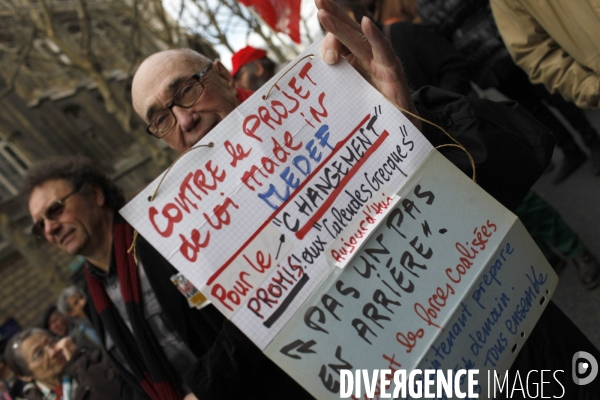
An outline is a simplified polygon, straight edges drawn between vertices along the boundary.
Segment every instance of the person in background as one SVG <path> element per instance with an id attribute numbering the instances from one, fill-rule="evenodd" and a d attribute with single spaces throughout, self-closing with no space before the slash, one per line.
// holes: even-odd
<path id="1" fill-rule="evenodd" d="M 600 52 L 600 3 L 596 0 L 587 1 L 579 0 L 558 0 L 550 3 L 528 0 L 491 0 L 491 6 L 496 23 L 506 46 L 515 63 L 523 69 L 533 83 L 543 84 L 552 93 L 558 92 L 568 101 L 572 101 L 578 106 L 585 109 L 598 109 L 600 105 L 600 65 L 598 61 Z"/>
<path id="2" fill-rule="evenodd" d="M 365 16 L 377 23 L 379 27 L 390 42 L 397 57 L 401 60 L 409 85 L 413 90 L 417 90 L 424 86 L 430 85 L 459 94 L 466 95 L 473 93 L 470 84 L 471 68 L 462 54 L 457 51 L 452 44 L 425 26 L 411 22 L 396 22 L 383 25 L 378 23 L 375 17 L 362 0 L 333 0 L 342 8 L 356 21 L 361 21 Z M 416 13 L 416 5 L 413 3 Z"/>
<path id="3" fill-rule="evenodd" d="M 580 281 L 587 290 L 595 289 L 600 283 L 600 264 L 587 248 L 579 237 L 566 223 L 556 209 L 555 209 L 542 198 L 534 192 L 530 191 L 515 212 L 553 268 L 558 272 L 564 267 L 566 262 L 561 256 L 569 260 L 573 263 L 576 268 Z M 556 254 L 553 249 L 561 255 Z"/>
<path id="4" fill-rule="evenodd" d="M 101 348 L 101 344 L 98 335 L 90 323 L 87 319 L 78 319 L 69 317 L 59 311 L 56 306 L 50 306 L 44 312 L 41 326 L 54 334 L 59 338 L 68 337 L 72 339 L 76 346 L 88 348 Z"/>
<path id="5" fill-rule="evenodd" d="M 251 46 L 246 46 L 232 55 L 232 68 L 231 75 L 233 76 L 236 86 L 247 90 L 256 91 L 270 79 L 276 73 L 276 63 L 268 57 L 265 50 L 255 48 Z"/>
<path id="6" fill-rule="evenodd" d="M 375 22 L 384 25 L 392 24 L 398 22 L 404 22 L 421 23 L 422 19 L 417 12 L 416 5 L 414 0 L 358 0 L 371 14 Z"/>
<path id="7" fill-rule="evenodd" d="M 28 400 L 112 400 L 121 399 L 126 387 L 109 363 L 106 354 L 100 349 L 92 349 L 78 348 L 69 337 L 58 339 L 48 331 L 37 328 L 29 328 L 14 335 L 9 341 L 4 354 L 7 365 L 21 380 L 28 383 L 23 389 L 24 397 Z"/>
<path id="8" fill-rule="evenodd" d="M 513 61 L 497 28 L 488 2 L 476 0 L 416 0 L 417 9 L 425 24 L 431 27 L 440 35 L 451 41 L 473 67 L 472 79 L 480 88 L 494 87 L 510 99 L 517 101 L 549 129 L 553 132 L 564 155 L 563 161 L 555 173 L 553 181 L 557 184 L 563 181 L 585 163 L 587 156 L 579 147 L 564 124 L 545 106 L 543 102 L 550 103 L 559 110 L 581 137 L 585 145 L 591 154 L 591 170 L 596 175 L 600 175 L 600 137 L 580 110 L 560 97 L 552 97 L 543 87 L 537 88 L 530 82 L 527 76 Z M 545 43 L 537 43 L 531 47 L 543 51 Z M 564 15 L 571 15 L 566 10 Z M 595 91 L 600 87 L 596 84 Z"/>
<path id="9" fill-rule="evenodd" d="M 57 303 L 57 307 L 58 311 L 72 318 L 87 319 L 87 317 L 84 311 L 87 301 L 85 294 L 81 289 L 74 285 L 64 289 L 59 296 Z"/>

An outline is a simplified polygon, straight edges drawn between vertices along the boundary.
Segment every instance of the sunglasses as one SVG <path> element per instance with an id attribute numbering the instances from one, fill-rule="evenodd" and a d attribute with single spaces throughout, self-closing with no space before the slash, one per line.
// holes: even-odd
<path id="1" fill-rule="evenodd" d="M 46 210 L 41 219 L 35 222 L 32 227 L 32 234 L 38 238 L 42 238 L 44 236 L 45 228 L 45 220 L 54 221 L 61 216 L 65 209 L 65 201 L 71 196 L 79 190 L 79 188 L 77 188 L 62 198 L 52 203 Z"/>

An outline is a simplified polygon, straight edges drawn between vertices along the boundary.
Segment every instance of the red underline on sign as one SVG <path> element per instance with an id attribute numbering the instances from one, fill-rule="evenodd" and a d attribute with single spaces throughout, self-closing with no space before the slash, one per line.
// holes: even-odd
<path id="1" fill-rule="evenodd" d="M 333 190 L 313 216 L 305 223 L 305 225 L 296 232 L 296 237 L 301 240 L 303 239 L 317 221 L 320 220 L 336 199 L 348 183 L 369 158 L 381 145 L 389 136 L 389 134 L 385 129 L 360 160 L 356 162 L 340 182 L 339 186 Z"/>
<path id="2" fill-rule="evenodd" d="M 264 222 L 248 239 L 207 281 L 207 285 L 212 284 L 218 277 L 233 261 L 262 231 L 277 215 L 303 188 L 329 161 L 346 143 L 358 130 L 362 126 L 371 118 L 370 114 L 368 114 L 346 137 L 336 144 L 335 148 L 312 173 L 299 185 L 285 202 L 272 214 Z M 365 154 L 365 159 L 367 156 L 368 150 Z"/>

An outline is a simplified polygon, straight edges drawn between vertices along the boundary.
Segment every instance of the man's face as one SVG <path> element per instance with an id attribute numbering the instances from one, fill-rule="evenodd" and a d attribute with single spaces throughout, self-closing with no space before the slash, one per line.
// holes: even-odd
<path id="1" fill-rule="evenodd" d="M 262 87 L 272 76 L 268 74 L 266 70 L 261 63 L 261 60 L 256 60 L 241 67 L 235 77 L 235 82 L 236 86 L 249 90 L 256 91 Z"/>
<path id="2" fill-rule="evenodd" d="M 253 74 L 250 68 L 244 68 L 243 66 L 235 76 L 235 82 L 238 87 L 249 90 L 257 90 L 252 88 L 253 84 L 254 78 Z"/>
<path id="3" fill-rule="evenodd" d="M 239 104 L 233 79 L 225 68 L 219 62 L 215 62 L 213 66 L 200 81 L 204 86 L 204 90 L 200 96 L 190 108 L 175 106 L 171 109 L 176 118 L 175 127 L 162 138 L 170 147 L 181 153 L 192 147 L 221 121 Z M 155 115 L 170 104 L 176 92 L 186 80 L 203 69 L 208 63 L 195 60 L 190 60 L 188 55 L 174 52 L 164 52 L 152 57 L 141 65 L 134 79 L 132 87 L 132 95 L 134 108 L 138 114 L 148 124 Z"/>
<path id="4" fill-rule="evenodd" d="M 66 363 L 66 359 L 61 351 L 55 348 L 56 343 L 56 339 L 50 337 L 42 333 L 34 333 L 23 341 L 19 347 L 20 355 L 27 364 L 33 379 L 43 383 L 60 378 L 63 367 Z"/>
<path id="5" fill-rule="evenodd" d="M 68 332 L 68 328 L 67 317 L 58 311 L 54 311 L 49 317 L 48 322 L 48 329 L 53 333 L 61 337 L 66 336 Z"/>
<path id="6" fill-rule="evenodd" d="M 75 193 L 65 200 L 63 211 L 51 220 L 45 217 L 45 213 L 51 205 L 74 190 L 67 181 L 58 179 L 47 181 L 33 189 L 30 195 L 28 204 L 30 213 L 34 223 L 42 219 L 44 220 L 43 234 L 50 243 L 64 250 L 72 255 L 81 255 L 86 256 L 94 252 L 94 243 L 92 239 L 100 234 L 97 232 L 104 199 L 98 199 L 96 195 L 93 200 L 87 200 L 79 193 Z"/>

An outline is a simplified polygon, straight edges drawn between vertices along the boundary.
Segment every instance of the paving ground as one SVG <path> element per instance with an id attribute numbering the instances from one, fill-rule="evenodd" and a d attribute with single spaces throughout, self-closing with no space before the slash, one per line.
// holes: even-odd
<path id="1" fill-rule="evenodd" d="M 541 177 L 533 189 L 551 204 L 560 212 L 564 219 L 580 236 L 591 252 L 600 260 L 600 178 L 592 174 L 590 160 L 585 164 L 568 179 L 559 185 L 552 185 L 552 172 Z M 599 349 L 600 347 L 600 287 L 590 291 L 584 290 L 578 279 L 574 265 L 569 265 L 560 275 L 559 285 L 553 298 L 555 302 L 584 332 Z M 586 116 L 600 132 L 600 111 L 596 112 L 586 112 Z M 563 156 L 558 149 L 554 154 L 553 161 L 559 163 Z"/>

